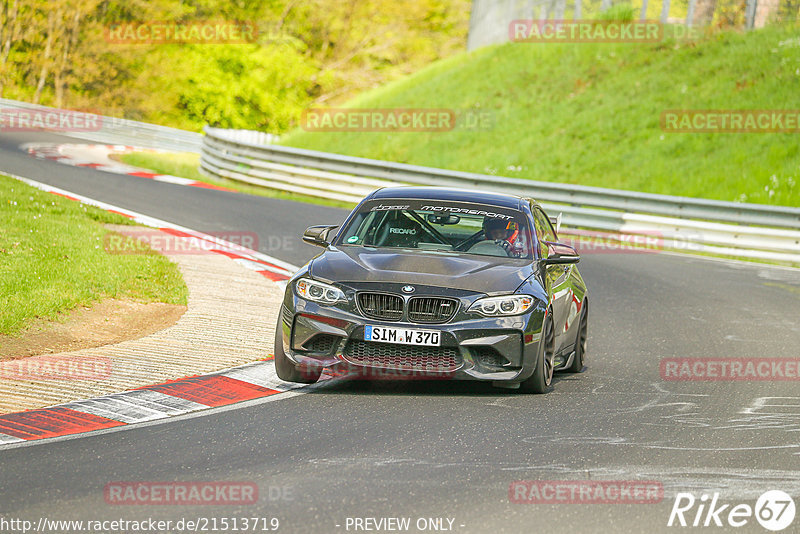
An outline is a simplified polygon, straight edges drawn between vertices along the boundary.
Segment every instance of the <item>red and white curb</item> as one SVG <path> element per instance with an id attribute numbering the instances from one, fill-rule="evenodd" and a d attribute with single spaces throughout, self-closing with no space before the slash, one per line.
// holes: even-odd
<path id="1" fill-rule="evenodd" d="M 186 378 L 97 398 L 72 402 L 46 408 L 0 415 L 0 446 L 102 430 L 161 419 L 274 395 L 300 388 L 315 387 L 283 382 L 276 376 L 273 360 L 265 360 L 205 375 Z M 204 249 L 228 256 L 236 262 L 263 275 L 281 285 L 297 270 L 295 266 L 264 254 L 212 236 L 73 193 L 17 175 L 8 174 L 13 178 L 44 191 L 120 214 L 144 225 L 154 227 L 177 236 L 204 240 Z M 334 376 L 325 372 L 320 380 L 330 379 Z"/>
<path id="2" fill-rule="evenodd" d="M 102 171 L 133 176 L 180 185 L 233 192 L 234 190 L 220 186 L 176 176 L 156 173 L 112 160 L 109 155 L 140 151 L 160 153 L 164 153 L 168 151 L 138 148 L 133 146 L 125 145 L 60 144 L 50 143 L 28 143 L 20 146 L 31 156 L 73 166 L 96 169 Z"/>
<path id="3" fill-rule="evenodd" d="M 271 396 L 302 388 L 309 389 L 317 387 L 283 382 L 276 375 L 272 360 L 266 360 L 205 375 L 186 378 L 92 399 L 77 401 L 40 409 L 8 414 L 0 416 L 0 446 L 108 429 L 152 421 Z M 330 374 L 323 374 L 320 382 L 332 378 Z"/>

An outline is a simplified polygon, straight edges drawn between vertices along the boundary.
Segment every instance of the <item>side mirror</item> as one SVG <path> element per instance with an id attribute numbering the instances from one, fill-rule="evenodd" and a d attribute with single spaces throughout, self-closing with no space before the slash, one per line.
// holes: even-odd
<path id="1" fill-rule="evenodd" d="M 545 242 L 548 250 L 548 256 L 542 260 L 542 263 L 546 265 L 556 265 L 575 264 L 580 261 L 580 257 L 576 250 L 572 246 L 561 243 Z"/>
<path id="2" fill-rule="evenodd" d="M 326 247 L 330 244 L 329 235 L 332 230 L 338 227 L 338 225 L 318 225 L 316 226 L 312 226 L 306 229 L 302 237 L 303 241 L 309 244 L 317 246 Z"/>

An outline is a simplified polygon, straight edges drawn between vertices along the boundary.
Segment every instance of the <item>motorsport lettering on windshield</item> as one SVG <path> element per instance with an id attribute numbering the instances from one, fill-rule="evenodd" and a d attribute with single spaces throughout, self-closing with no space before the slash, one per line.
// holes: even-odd
<path id="1" fill-rule="evenodd" d="M 428 205 L 421 208 L 422 211 L 440 211 L 452 213 L 459 213 L 482 216 L 490 218 L 500 218 L 508 220 L 513 218 L 511 215 L 489 212 L 482 210 L 463 208 L 448 206 L 432 206 Z"/>
<path id="2" fill-rule="evenodd" d="M 409 209 L 410 205 L 385 205 L 381 204 L 376 206 L 372 207 L 370 211 L 377 211 L 398 210 L 404 210 Z"/>
<path id="3" fill-rule="evenodd" d="M 415 209 L 423 211 L 442 212 L 457 214 L 457 213 L 470 215 L 474 215 L 492 218 L 501 218 L 507 220 L 515 218 L 511 215 L 493 212 L 488 212 L 484 210 L 451 206 L 431 205 L 425 205 Z M 386 205 L 380 204 L 371 208 L 370 211 L 405 210 L 409 209 L 411 205 Z"/>

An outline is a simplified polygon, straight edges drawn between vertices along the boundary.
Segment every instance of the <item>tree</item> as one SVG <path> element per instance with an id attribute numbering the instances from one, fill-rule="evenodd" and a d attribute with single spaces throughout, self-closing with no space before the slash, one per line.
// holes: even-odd
<path id="1" fill-rule="evenodd" d="M 692 21 L 691 22 L 692 26 L 707 26 L 712 22 L 716 6 L 716 0 L 696 0 Z"/>
<path id="2" fill-rule="evenodd" d="M 20 37 L 22 28 L 20 12 L 19 0 L 12 0 L 9 4 L 9 0 L 3 0 L 2 9 L 0 12 L 0 97 L 2 97 L 7 80 L 9 68 L 8 62 L 11 50 L 14 45 Z"/>
<path id="3" fill-rule="evenodd" d="M 777 14 L 779 10 L 780 4 L 780 0 L 759 0 L 756 6 L 754 24 L 755 29 L 764 27 L 771 17 Z"/>

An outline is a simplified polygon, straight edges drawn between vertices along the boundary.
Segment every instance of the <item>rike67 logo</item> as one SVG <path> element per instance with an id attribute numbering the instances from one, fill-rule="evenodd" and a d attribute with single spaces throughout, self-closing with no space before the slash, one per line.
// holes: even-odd
<path id="1" fill-rule="evenodd" d="M 754 508 L 747 504 L 742 503 L 738 504 L 724 503 L 720 502 L 719 493 L 714 493 L 712 497 L 705 493 L 698 499 L 693 493 L 681 492 L 677 494 L 666 526 L 721 527 L 741 527 L 749 523 L 753 517 L 764 528 L 771 531 L 782 531 L 793 523 L 796 512 L 795 503 L 791 496 L 781 490 L 771 490 L 762 494 L 757 500 Z"/>

